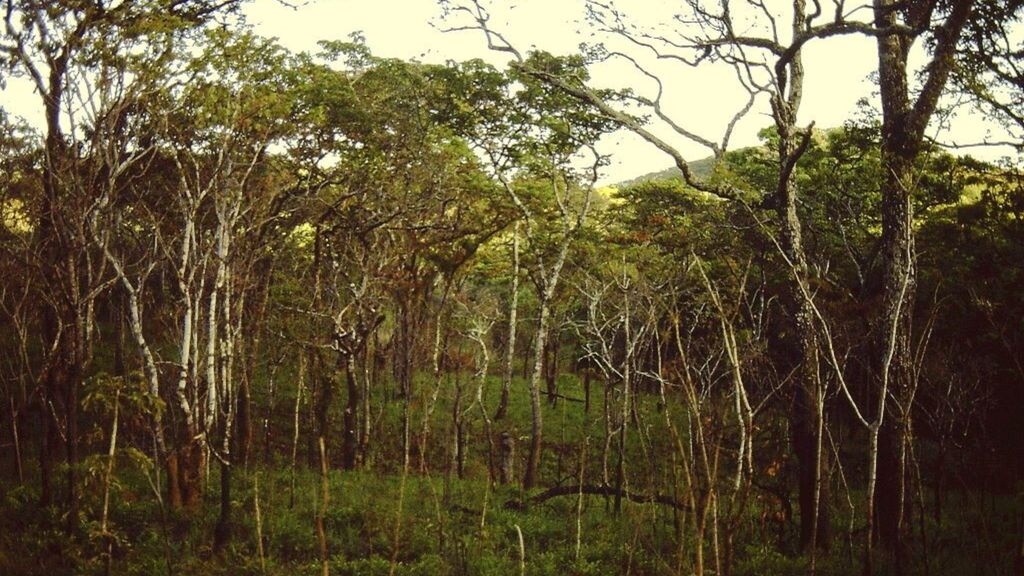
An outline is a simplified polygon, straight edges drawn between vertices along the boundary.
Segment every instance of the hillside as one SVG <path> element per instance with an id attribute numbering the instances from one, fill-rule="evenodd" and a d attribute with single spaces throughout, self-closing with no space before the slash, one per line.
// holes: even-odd
<path id="1" fill-rule="evenodd" d="M 682 180 L 682 173 L 677 167 L 672 166 L 662 170 L 648 173 L 613 185 L 616 188 L 622 188 L 644 182 L 658 180 L 673 179 Z M 704 178 L 710 174 L 714 166 L 714 157 L 710 156 L 689 163 L 694 174 L 700 178 Z"/>

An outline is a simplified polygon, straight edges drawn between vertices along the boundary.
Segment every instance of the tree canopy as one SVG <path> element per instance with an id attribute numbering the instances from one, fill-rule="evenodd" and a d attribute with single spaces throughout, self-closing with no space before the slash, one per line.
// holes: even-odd
<path id="1" fill-rule="evenodd" d="M 931 0 L 779 3 L 684 0 L 665 22 L 651 24 L 624 2 L 585 0 L 578 26 L 593 39 L 574 55 L 518 47 L 484 0 L 440 1 L 438 28 L 476 38 L 510 62 L 498 67 L 480 58 L 434 63 L 379 56 L 361 34 L 322 40 L 314 52 L 295 52 L 249 27 L 234 0 L 41 1 L 7 1 L 0 41 L 0 79 L 28 79 L 42 122 L 35 126 L 0 106 L 0 523 L 2 574 L 125 573 L 520 574 L 1012 574 L 1024 567 L 1024 432 L 1023 187 L 1019 161 L 985 162 L 964 153 L 980 145 L 1022 146 L 1021 2 Z M 837 127 L 804 120 L 805 61 L 818 47 L 848 35 L 867 38 L 878 94 Z M 700 110 L 668 106 L 669 65 L 735 77 L 735 102 L 714 138 L 692 127 Z M 672 169 L 607 185 L 610 135 L 637 135 Z M 955 115 L 985 114 L 1002 128 L 983 142 L 947 142 L 940 129 Z M 595 71 L 612 60 L 626 65 L 644 84 L 598 85 Z M 757 145 L 733 147 L 738 124 L 762 121 Z M 680 141 L 703 148 L 705 158 L 689 158 Z"/>

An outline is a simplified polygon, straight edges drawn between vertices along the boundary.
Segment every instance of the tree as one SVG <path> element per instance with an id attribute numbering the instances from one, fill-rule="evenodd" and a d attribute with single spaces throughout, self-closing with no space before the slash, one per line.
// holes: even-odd
<path id="1" fill-rule="evenodd" d="M 775 208 L 785 258 L 795 263 L 787 297 L 787 312 L 795 328 L 788 332 L 798 336 L 785 344 L 793 353 L 795 368 L 801 375 L 794 394 L 793 443 L 800 462 L 801 542 L 803 548 L 828 545 L 827 490 L 824 499 L 821 493 L 823 470 L 827 470 L 827 458 L 821 440 L 824 394 L 818 369 L 813 315 L 800 294 L 799 283 L 807 282 L 809 271 L 796 208 L 799 196 L 791 176 L 811 137 L 811 128 L 798 129 L 797 116 L 803 96 L 804 69 L 802 62 L 802 47 L 813 38 L 848 32 L 853 25 L 845 22 L 817 23 L 818 14 L 808 14 L 805 2 L 794 3 L 788 39 L 780 35 L 776 16 L 764 8 L 752 16 L 771 35 L 763 37 L 740 36 L 729 2 L 716 9 L 692 0 L 671 21 L 690 23 L 675 30 L 656 27 L 650 30 L 632 22 L 612 4 L 588 2 L 588 15 L 598 31 L 626 44 L 625 52 L 599 44 L 592 48 L 592 61 L 622 58 L 655 86 L 654 96 L 629 95 L 624 99 L 638 104 L 672 129 L 676 136 L 705 147 L 719 163 L 723 159 L 735 126 L 752 108 L 758 95 L 768 95 L 778 137 L 776 177 L 767 187 L 752 193 L 725 180 L 697 178 L 677 146 L 652 133 L 638 118 L 615 106 L 615 99 L 587 86 L 584 78 L 570 71 L 545 69 L 523 59 L 519 52 L 488 24 L 489 14 L 480 2 L 446 6 L 452 14 L 468 16 L 472 23 L 455 29 L 475 28 L 485 32 L 489 47 L 512 54 L 514 68 L 589 105 L 624 128 L 634 132 L 672 157 L 688 185 L 712 195 L 746 204 L 761 196 L 764 205 Z M 663 110 L 664 83 L 640 57 L 648 55 L 690 67 L 718 65 L 735 69 L 739 89 L 749 96 L 723 128 L 722 141 L 713 141 L 688 130 Z M 627 51 L 632 48 L 648 53 L 639 55 Z"/>
<path id="2" fill-rule="evenodd" d="M 533 364 L 529 386 L 532 412 L 531 441 L 523 482 L 524 489 L 533 488 L 537 479 L 543 439 L 543 419 L 540 390 L 552 303 L 570 247 L 581 232 L 590 210 L 594 187 L 605 160 L 592 145 L 608 127 L 607 122 L 589 112 L 576 101 L 523 74 L 504 78 L 477 62 L 470 62 L 463 77 L 451 77 L 452 86 L 465 94 L 465 108 L 472 111 L 457 118 L 462 132 L 483 156 L 492 175 L 500 184 L 517 211 L 527 245 L 527 266 L 538 296 L 538 318 L 533 343 Z M 559 59 L 543 53 L 531 54 L 532 65 L 567 73 L 586 74 L 579 59 Z M 579 171 L 570 166 L 574 156 L 585 151 L 591 156 L 589 165 Z M 523 90 L 513 93 L 513 82 L 521 84 Z M 510 325 L 515 319 L 510 312 Z"/>
<path id="3" fill-rule="evenodd" d="M 105 259 L 90 259 L 86 214 L 98 193 L 84 176 L 83 167 L 94 161 L 76 145 L 82 142 L 81 125 L 74 114 L 73 101 L 90 101 L 89 83 L 103 79 L 102 72 L 111 70 L 110 61 L 131 62 L 130 51 L 142 46 L 152 50 L 143 54 L 143 58 L 166 54 L 166 40 L 205 22 L 212 14 L 233 9 L 236 2 L 215 0 L 160 1 L 146 2 L 28 2 L 9 3 L 5 11 L 2 49 L 8 72 L 29 77 L 40 98 L 46 124 L 44 149 L 42 202 L 34 240 L 44 276 L 53 279 L 51 305 L 39 306 L 40 329 L 46 340 L 57 343 L 52 347 L 44 376 L 45 402 L 62 402 L 64 414 L 63 426 L 68 462 L 67 497 L 69 528 L 77 528 L 78 484 L 76 474 L 78 458 L 78 398 L 83 376 L 91 358 L 93 303 L 104 281 L 96 265 L 105 266 Z M 41 409 L 45 443 L 41 452 L 42 500 L 47 503 L 51 497 L 50 482 L 51 457 L 61 423 Z"/>
<path id="4" fill-rule="evenodd" d="M 948 6 L 932 1 L 915 2 L 905 6 L 889 0 L 877 0 L 874 4 L 874 26 L 885 33 L 877 35 L 878 70 L 882 112 L 880 153 L 882 174 L 880 183 L 882 232 L 880 245 L 882 286 L 875 385 L 877 389 L 875 423 L 870 436 L 869 506 L 879 518 L 878 527 L 881 539 L 900 559 L 905 505 L 906 447 L 910 438 L 914 384 L 912 371 L 914 348 L 912 340 L 911 321 L 916 279 L 915 265 L 913 197 L 919 177 L 915 164 L 925 140 L 925 134 L 955 64 L 956 47 L 976 4 L 970 1 L 952 3 Z M 930 56 L 919 91 L 911 96 L 908 57 L 913 44 L 923 38 L 930 46 Z M 884 417 L 891 393 L 895 408 L 887 422 Z M 867 572 L 871 570 L 870 541 L 867 548 Z M 878 500 L 874 501 L 874 488 L 877 480 Z"/>

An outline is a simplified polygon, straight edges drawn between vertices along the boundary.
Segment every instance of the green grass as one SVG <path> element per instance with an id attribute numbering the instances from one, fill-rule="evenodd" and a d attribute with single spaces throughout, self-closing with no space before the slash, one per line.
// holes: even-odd
<path id="1" fill-rule="evenodd" d="M 507 575 L 519 572 L 518 526 L 524 537 L 527 575 L 690 574 L 696 544 L 689 524 L 680 534 L 675 527 L 676 517 L 668 507 L 625 502 L 621 514 L 614 514 L 609 498 L 586 495 L 577 519 L 577 497 L 559 497 L 523 510 L 505 506 L 524 497 L 518 486 L 488 486 L 481 414 L 477 406 L 467 413 L 469 448 L 466 479 L 455 478 L 448 470 L 454 380 L 443 382 L 432 420 L 427 473 L 410 472 L 401 495 L 400 403 L 375 400 L 376 435 L 368 469 L 353 471 L 330 470 L 330 505 L 324 516 L 332 574 L 388 575 L 393 554 L 397 560 L 396 575 Z M 291 470 L 284 454 L 260 464 L 262 452 L 254 447 L 253 464 L 247 469 L 239 466 L 233 480 L 233 540 L 219 556 L 211 549 L 218 510 L 218 467 L 212 465 L 202 507 L 191 515 L 162 510 L 140 469 L 123 458 L 118 463 L 110 520 L 115 542 L 111 574 L 262 574 L 255 521 L 255 481 L 258 474 L 266 574 L 320 574 L 319 545 L 313 524 L 320 498 L 320 474 L 306 466 L 301 451 L 293 490 Z M 0 483 L 0 575 L 104 574 L 104 540 L 98 529 L 102 491 L 92 479 L 83 491 L 82 533 L 69 539 L 62 530 L 65 520 L 56 508 L 38 509 L 35 483 L 17 484 L 6 473 Z M 927 555 L 919 538 L 914 538 L 911 558 L 927 558 L 927 575 L 1009 574 L 1021 510 L 1020 498 L 987 496 L 982 501 L 951 493 L 942 526 L 926 517 L 929 538 Z M 541 470 L 542 486 L 576 483 L 584 437 L 590 437 L 584 464 L 589 482 L 599 483 L 603 434 L 603 393 L 600 381 L 594 380 L 589 415 L 578 402 L 544 403 L 546 446 Z M 807 558 L 792 553 L 792 525 L 780 549 L 773 531 L 762 524 L 760 500 L 751 501 L 734 539 L 733 575 L 807 574 Z M 628 438 L 627 459 L 631 490 L 646 491 L 670 485 L 668 458 L 643 459 L 643 453 L 668 454 L 669 442 L 655 396 L 641 395 L 643 417 Z M 855 534 L 852 548 L 846 544 L 847 511 L 837 496 L 834 549 L 817 560 L 818 574 L 860 574 L 862 532 Z M 508 420 L 496 425 L 524 439 L 517 444 L 517 476 L 526 450 L 530 413 L 525 381 L 515 380 Z M 412 416 L 414 434 L 418 434 L 424 401 L 434 386 L 429 377 L 419 378 Z M 582 387 L 573 375 L 561 376 L 559 393 L 582 399 Z M 485 397 L 488 413 L 493 415 L 501 380 L 487 379 Z M 293 402 L 294 385 L 280 375 L 280 404 Z M 462 375 L 466 403 L 475 397 L 475 382 Z M 275 422 L 275 435 L 291 438 L 291 422 Z M 710 543 L 705 548 L 705 567 L 713 574 L 714 560 Z M 925 574 L 925 564 L 919 560 L 906 574 Z M 855 491 L 852 497 L 860 515 L 864 494 Z M 333 416 L 337 430 L 342 397 L 337 399 Z M 336 455 L 341 434 L 329 440 Z M 667 408 L 681 422 L 678 405 Z M 892 573 L 893 567 L 882 564 L 881 574 Z M 862 518 L 855 516 L 855 529 L 861 529 Z M 396 552 L 396 527 L 401 520 Z"/>

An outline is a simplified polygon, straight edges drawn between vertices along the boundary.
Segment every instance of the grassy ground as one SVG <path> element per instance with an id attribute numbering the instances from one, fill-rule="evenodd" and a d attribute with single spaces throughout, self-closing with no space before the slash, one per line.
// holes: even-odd
<path id="1" fill-rule="evenodd" d="M 392 433 L 379 436 L 367 471 L 330 471 L 330 504 L 324 517 L 332 574 L 371 575 L 389 573 L 393 557 L 400 575 L 506 575 L 519 573 L 521 532 L 527 575 L 610 574 L 691 574 L 695 543 L 690 529 L 677 532 L 676 524 L 687 520 L 669 507 L 625 502 L 621 514 L 613 514 L 611 500 L 601 496 L 563 496 L 522 510 L 506 506 L 524 497 L 516 486 L 487 485 L 482 422 L 476 406 L 468 414 L 471 439 L 465 480 L 456 479 L 447 469 L 453 382 L 442 385 L 426 458 L 430 474 L 410 473 L 402 489 L 399 445 Z M 233 487 L 234 534 L 230 547 L 219 555 L 212 552 L 212 536 L 218 513 L 218 467 L 212 466 L 203 507 L 189 515 L 164 510 L 155 498 L 142 466 L 119 458 L 112 495 L 109 535 L 100 534 L 99 521 L 103 490 L 95 475 L 85 474 L 81 535 L 69 538 L 62 531 L 64 520 L 56 509 L 38 509 L 35 484 L 18 485 L 4 474 L 0 507 L 0 574 L 103 574 L 108 566 L 104 551 L 112 544 L 111 574 L 320 574 L 319 547 L 314 527 L 320 495 L 320 476 L 301 462 L 294 472 L 282 455 L 270 461 L 238 468 Z M 927 543 L 916 537 L 910 574 L 1009 574 L 1021 511 L 1019 501 L 1009 497 L 968 497 L 951 494 L 942 526 L 926 515 Z M 543 485 L 575 483 L 581 446 L 588 446 L 584 470 L 593 483 L 599 481 L 602 395 L 595 383 L 590 414 L 576 401 L 545 407 L 547 448 L 542 468 Z M 765 524 L 757 499 L 751 505 L 736 539 L 733 574 L 807 574 L 807 559 L 784 551 L 791 550 L 792 525 L 780 544 L 775 529 Z M 643 450 L 664 454 L 666 438 L 652 397 L 643 411 L 651 421 L 646 434 L 634 434 L 629 450 L 635 490 L 650 490 L 645 481 L 667 485 L 668 463 L 642 460 Z M 847 515 L 840 498 L 834 515 L 835 547 L 816 562 L 820 574 L 856 574 L 860 572 L 861 517 L 856 516 L 853 546 L 846 541 Z M 529 410 L 522 382 L 517 382 L 509 419 L 500 425 L 521 436 L 528 430 Z M 398 431 L 399 403 L 390 404 L 379 416 L 378 430 Z M 559 391 L 568 396 L 583 398 L 578 381 L 564 375 Z M 260 559 L 255 517 L 257 494 L 260 508 L 263 555 Z M 497 399 L 498 381 L 488 381 L 486 398 Z M 708 545 L 705 564 L 714 574 L 714 558 Z M 466 380 L 466 398 L 472 398 L 474 385 Z M 418 433 L 421 411 L 414 411 L 414 428 Z M 431 391 L 430 382 L 420 382 L 425 395 Z M 857 513 L 861 494 L 851 495 Z M 279 435 L 291 436 L 285 422 Z"/>

